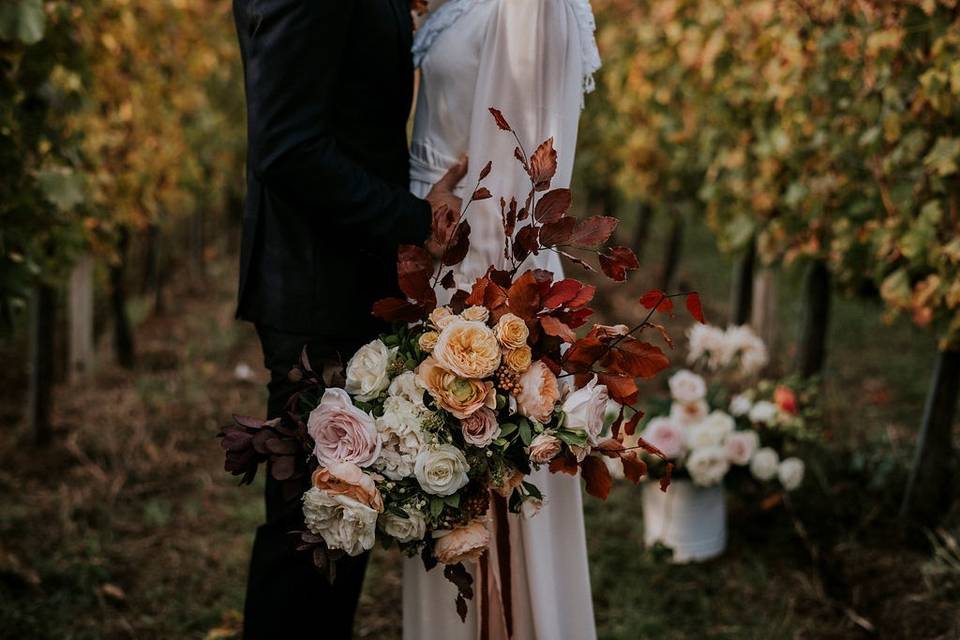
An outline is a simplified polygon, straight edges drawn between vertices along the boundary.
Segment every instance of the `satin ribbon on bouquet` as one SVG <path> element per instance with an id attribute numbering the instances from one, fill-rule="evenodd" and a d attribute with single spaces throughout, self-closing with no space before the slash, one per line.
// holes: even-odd
<path id="1" fill-rule="evenodd" d="M 508 640 L 513 637 L 513 612 L 510 537 L 507 499 L 495 492 L 491 492 L 490 509 L 492 515 L 489 526 L 492 536 L 492 544 L 479 560 L 480 594 L 480 610 L 478 618 L 478 636 L 480 640 Z"/>

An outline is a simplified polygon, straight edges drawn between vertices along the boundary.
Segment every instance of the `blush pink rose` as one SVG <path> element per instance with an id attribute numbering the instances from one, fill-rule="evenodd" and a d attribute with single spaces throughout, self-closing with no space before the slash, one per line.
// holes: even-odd
<path id="1" fill-rule="evenodd" d="M 335 463 L 345 462 L 352 463 L 360 467 L 368 467 L 378 459 L 382 444 L 373 417 L 354 406 L 349 396 L 343 389 L 331 388 L 325 391 L 320 403 L 309 415 L 307 429 L 315 444 L 314 453 L 322 465 L 329 466 Z"/>
<path id="2" fill-rule="evenodd" d="M 439 562 L 446 565 L 478 560 L 486 550 L 490 543 L 491 537 L 485 522 L 481 520 L 475 520 L 467 525 L 452 530 L 437 538 L 435 542 L 434 553 Z"/>
<path id="3" fill-rule="evenodd" d="M 486 407 L 482 407 L 474 413 L 462 419 L 461 424 L 462 431 L 465 441 L 469 444 L 479 447 L 485 447 L 498 437 L 499 431 L 499 427 L 494 411 Z"/>
<path id="4" fill-rule="evenodd" d="M 677 459 L 682 455 L 684 448 L 684 432 L 682 428 L 669 418 L 663 417 L 659 417 L 651 419 L 642 434 L 642 438 L 662 451 L 669 459 Z"/>

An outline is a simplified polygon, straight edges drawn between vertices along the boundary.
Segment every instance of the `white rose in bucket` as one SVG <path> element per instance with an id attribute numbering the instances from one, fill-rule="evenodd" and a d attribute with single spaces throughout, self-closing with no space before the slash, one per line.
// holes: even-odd
<path id="1" fill-rule="evenodd" d="M 757 479 L 761 481 L 768 481 L 777 476 L 779 468 L 779 456 L 776 451 L 769 447 L 765 447 L 757 451 L 752 458 L 750 465 L 751 474 Z"/>
<path id="2" fill-rule="evenodd" d="M 749 397 L 743 394 L 737 394 L 731 401 L 729 409 L 731 414 L 735 416 L 740 417 L 747 415 L 753 407 L 753 404 Z"/>
<path id="3" fill-rule="evenodd" d="M 722 446 L 712 446 L 693 451 L 687 459 L 685 467 L 690 475 L 692 481 L 699 486 L 706 487 L 714 486 L 722 481 L 729 469 L 726 451 Z"/>
<path id="4" fill-rule="evenodd" d="M 688 403 L 672 402 L 670 412 L 670 418 L 682 426 L 690 426 L 699 423 L 708 415 L 710 410 L 707 402 L 703 399 Z"/>
<path id="5" fill-rule="evenodd" d="M 805 473 L 805 465 L 803 461 L 796 457 L 792 457 L 783 460 L 779 466 L 777 474 L 780 482 L 787 491 L 794 491 L 802 484 Z"/>
<path id="6" fill-rule="evenodd" d="M 733 433 L 735 426 L 735 422 L 732 417 L 720 411 L 714 411 L 703 420 L 688 430 L 688 447 L 694 449 L 722 446 L 729 434 Z"/>
<path id="7" fill-rule="evenodd" d="M 685 439 L 683 429 L 670 418 L 662 417 L 657 417 L 650 420 L 642 434 L 642 438 L 659 449 L 671 460 L 676 460 L 683 454 L 685 446 Z"/>
<path id="8" fill-rule="evenodd" d="M 407 517 L 405 518 L 388 512 L 381 515 L 379 521 L 379 526 L 388 535 L 402 543 L 422 540 L 426 533 L 426 521 L 424 516 L 421 512 L 414 510 L 405 510 Z"/>
<path id="9" fill-rule="evenodd" d="M 586 432 L 591 446 L 598 444 L 600 435 L 603 430 L 607 404 L 609 399 L 608 391 L 606 386 L 597 384 L 598 377 L 594 376 L 584 387 L 570 393 L 564 401 L 562 407 L 565 417 L 564 428 L 574 430 L 582 430 Z"/>
<path id="10" fill-rule="evenodd" d="M 360 348 L 349 361 L 346 370 L 346 379 L 345 390 L 357 399 L 364 402 L 374 399 L 390 385 L 389 367 L 397 352 L 397 348 L 388 348 L 381 340 L 377 339 Z"/>
<path id="11" fill-rule="evenodd" d="M 330 549 L 341 549 L 351 556 L 356 556 L 373 548 L 375 540 L 375 526 L 379 514 L 376 510 L 345 494 L 332 495 L 317 488 L 312 488 L 303 495 L 303 511 L 307 528 L 312 533 L 321 536 Z"/>
<path id="12" fill-rule="evenodd" d="M 672 376 L 669 381 L 670 392 L 673 399 L 684 404 L 692 403 L 702 399 L 706 396 L 706 383 L 702 377 L 688 370 L 681 370 Z"/>
<path id="13" fill-rule="evenodd" d="M 759 401 L 749 410 L 748 417 L 751 422 L 760 424 L 769 425 L 776 419 L 778 412 L 776 405 L 768 401 Z"/>
<path id="14" fill-rule="evenodd" d="M 450 496 L 467 484 L 469 480 L 467 473 L 470 468 L 462 452 L 457 448 L 451 445 L 441 445 L 424 449 L 418 454 L 415 464 L 415 475 L 420 485 L 427 493 L 440 496 Z"/>
<path id="15" fill-rule="evenodd" d="M 725 446 L 729 461 L 733 464 L 744 466 L 749 464 L 759 446 L 759 437 L 757 433 L 752 431 L 738 431 L 728 435 L 725 442 Z"/>

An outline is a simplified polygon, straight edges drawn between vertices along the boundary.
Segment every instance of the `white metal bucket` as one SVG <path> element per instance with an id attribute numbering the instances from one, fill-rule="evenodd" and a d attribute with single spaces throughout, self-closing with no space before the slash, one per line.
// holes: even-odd
<path id="1" fill-rule="evenodd" d="M 673 550 L 673 562 L 680 563 L 706 560 L 721 555 L 726 548 L 727 538 L 725 494 L 722 485 L 708 488 L 699 487 L 688 480 L 678 479 L 672 482 L 666 493 L 661 491 L 657 482 L 644 483 L 642 497 L 644 521 L 644 540 L 648 547 L 660 542 Z"/>

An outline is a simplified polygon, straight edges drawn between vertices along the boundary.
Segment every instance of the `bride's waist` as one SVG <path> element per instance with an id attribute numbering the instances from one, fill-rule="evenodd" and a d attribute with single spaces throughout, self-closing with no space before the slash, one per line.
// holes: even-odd
<path id="1" fill-rule="evenodd" d="M 447 171 L 451 167 L 456 164 L 458 158 L 447 152 L 441 151 L 427 141 L 419 140 L 412 140 L 410 147 L 410 180 L 432 184 L 436 183 Z"/>

